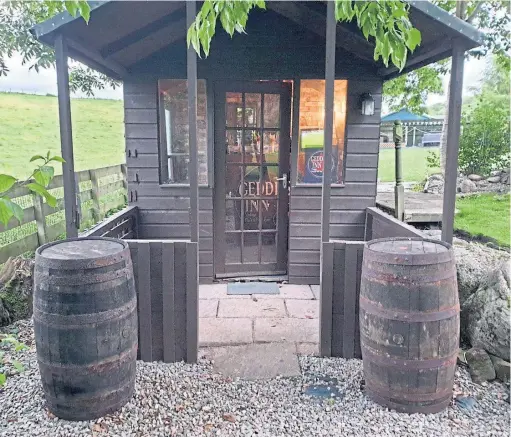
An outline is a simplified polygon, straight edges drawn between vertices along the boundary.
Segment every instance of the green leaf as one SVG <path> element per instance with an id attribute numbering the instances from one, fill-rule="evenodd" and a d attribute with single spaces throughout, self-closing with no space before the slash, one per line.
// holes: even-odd
<path id="1" fill-rule="evenodd" d="M 34 178 L 36 182 L 44 187 L 48 186 L 48 185 L 51 181 L 53 179 L 54 173 L 54 168 L 50 166 L 41 166 L 34 174 Z"/>
<path id="2" fill-rule="evenodd" d="M 19 361 L 14 360 L 13 359 L 12 364 L 14 367 L 19 373 L 24 372 L 25 368 L 24 367 Z"/>
<path id="3" fill-rule="evenodd" d="M 17 204 L 11 201 L 11 207 L 14 217 L 20 222 L 23 220 L 24 212 L 22 208 Z"/>
<path id="4" fill-rule="evenodd" d="M 46 201 L 49 206 L 53 208 L 57 206 L 57 201 L 55 197 L 50 194 L 46 189 L 45 187 L 37 183 L 30 183 L 25 186 L 29 189 L 29 190 L 45 198 Z"/>
<path id="5" fill-rule="evenodd" d="M 406 43 L 409 49 L 413 52 L 418 45 L 420 45 L 421 41 L 421 34 L 419 30 L 414 28 L 412 28 L 408 33 Z"/>
<path id="6" fill-rule="evenodd" d="M 17 179 L 10 175 L 2 174 L 0 174 L 0 193 L 2 193 L 6 192 L 11 189 L 14 184 L 16 183 Z"/>
<path id="7" fill-rule="evenodd" d="M 63 163 L 67 162 L 61 157 L 59 156 L 54 156 L 48 161 L 54 161 L 58 162 Z"/>
<path id="8" fill-rule="evenodd" d="M 41 155 L 35 155 L 33 156 L 32 157 L 29 162 L 33 162 L 33 161 L 41 159 L 44 160 L 46 159 Z"/>
<path id="9" fill-rule="evenodd" d="M 90 17 L 90 10 L 91 12 L 90 6 L 87 1 L 79 1 L 79 8 L 80 14 L 88 24 Z"/>
<path id="10" fill-rule="evenodd" d="M 13 206 L 12 208 L 12 203 L 9 199 L 5 198 L 0 198 L 0 223 L 1 223 L 5 226 L 7 225 L 10 220 L 14 215 Z"/>
<path id="11" fill-rule="evenodd" d="M 6 380 L 6 375 L 4 373 L 0 373 L 0 386 L 3 386 L 5 384 Z"/>

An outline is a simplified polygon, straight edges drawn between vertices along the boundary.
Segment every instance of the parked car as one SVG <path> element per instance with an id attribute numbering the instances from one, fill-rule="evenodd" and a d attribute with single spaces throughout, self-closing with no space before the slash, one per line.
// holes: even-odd
<path id="1" fill-rule="evenodd" d="M 420 144 L 421 147 L 439 147 L 440 145 L 442 132 L 432 132 L 430 133 L 425 133 Z"/>

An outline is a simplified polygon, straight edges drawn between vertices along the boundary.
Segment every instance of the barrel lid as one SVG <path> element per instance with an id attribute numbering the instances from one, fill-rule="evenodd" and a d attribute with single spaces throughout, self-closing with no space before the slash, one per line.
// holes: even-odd
<path id="1" fill-rule="evenodd" d="M 44 258 L 51 259 L 59 259 L 63 260 L 70 259 L 90 259 L 101 258 L 118 253 L 124 249 L 123 243 L 112 239 L 96 238 L 81 238 L 77 239 L 72 239 L 54 243 L 42 248 L 39 253 L 43 254 Z"/>
<path id="2" fill-rule="evenodd" d="M 374 240 L 366 244 L 371 251 L 382 253 L 408 255 L 437 254 L 449 252 L 450 246 L 443 242 L 435 240 L 416 238 L 386 238 L 384 239 Z"/>

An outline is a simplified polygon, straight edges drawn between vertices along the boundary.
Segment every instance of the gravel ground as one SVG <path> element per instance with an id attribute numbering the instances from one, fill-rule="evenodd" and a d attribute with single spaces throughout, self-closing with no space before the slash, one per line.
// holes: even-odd
<path id="1" fill-rule="evenodd" d="M 510 407 L 507 401 L 508 389 L 496 381 L 484 387 L 473 384 L 465 368 L 458 368 L 454 394 L 472 396 L 477 399 L 477 404 L 467 413 L 454 405 L 436 415 L 408 415 L 391 412 L 369 401 L 362 392 L 363 380 L 361 361 L 353 360 L 300 357 L 302 376 L 295 378 L 279 378 L 268 381 L 234 381 L 213 373 L 211 363 L 202 359 L 198 365 L 137 362 L 136 396 L 119 412 L 92 422 L 68 422 L 53 417 L 45 408 L 36 360 L 31 321 L 21 321 L 10 327 L 18 331 L 20 339 L 31 346 L 28 350 L 16 353 L 16 358 L 26 366 L 25 372 L 9 377 L 0 397 L 0 436 L 99 436 L 256 436 L 416 436 L 503 436 L 509 434 Z M 341 398 L 324 400 L 303 394 L 306 387 L 315 383 L 326 384 L 336 380 Z"/>

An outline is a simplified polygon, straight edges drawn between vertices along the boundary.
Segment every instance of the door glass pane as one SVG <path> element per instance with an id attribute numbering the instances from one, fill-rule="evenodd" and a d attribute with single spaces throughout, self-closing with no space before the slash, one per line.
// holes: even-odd
<path id="1" fill-rule="evenodd" d="M 261 200 L 262 222 L 262 229 L 269 230 L 276 230 L 277 226 L 277 199 L 265 199 Z"/>
<path id="2" fill-rule="evenodd" d="M 272 233 L 274 232 L 268 233 L 266 232 L 262 234 L 261 260 L 262 263 L 277 263 L 277 233 Z"/>
<path id="3" fill-rule="evenodd" d="M 262 201 L 256 199 L 248 198 L 243 200 L 244 210 L 244 230 L 259 230 L 259 209 Z"/>
<path id="4" fill-rule="evenodd" d="M 226 242 L 226 264 L 241 263 L 241 233 L 233 234 L 227 233 L 225 234 Z"/>
<path id="5" fill-rule="evenodd" d="M 261 94 L 245 93 L 245 127 L 261 127 Z"/>
<path id="6" fill-rule="evenodd" d="M 259 262 L 259 235 L 258 231 L 253 233 L 244 233 L 243 236 L 244 247 L 243 248 L 243 263 L 255 263 Z"/>
<path id="7" fill-rule="evenodd" d="M 226 127 L 243 127 L 243 112 L 242 93 L 237 93 L 227 92 L 226 95 Z"/>
<path id="8" fill-rule="evenodd" d="M 243 189 L 241 185 L 241 182 L 243 178 L 243 166 L 237 165 L 226 165 L 226 179 L 225 186 L 226 192 L 225 194 L 226 198 L 236 198 L 241 197 L 242 191 Z"/>
<path id="9" fill-rule="evenodd" d="M 280 94 L 264 94 L 264 128 L 278 128 L 280 125 Z"/>
<path id="10" fill-rule="evenodd" d="M 242 132 L 244 131 L 238 130 L 234 130 L 226 130 L 226 144 L 227 162 L 241 162 L 242 144 Z M 237 158 L 232 156 L 230 155 L 237 155 Z"/>
<path id="11" fill-rule="evenodd" d="M 237 231 L 241 229 L 241 200 L 232 199 L 228 199 L 226 202 L 226 215 L 225 220 L 226 224 L 225 227 L 226 231 Z"/>
<path id="12" fill-rule="evenodd" d="M 260 130 L 244 130 L 243 138 L 244 140 L 245 159 L 244 163 L 258 163 L 260 160 L 261 149 L 261 145 Z"/>
<path id="13" fill-rule="evenodd" d="M 263 135 L 263 147 L 264 155 L 263 162 L 272 163 L 278 163 L 280 134 L 278 131 L 265 131 Z"/>

